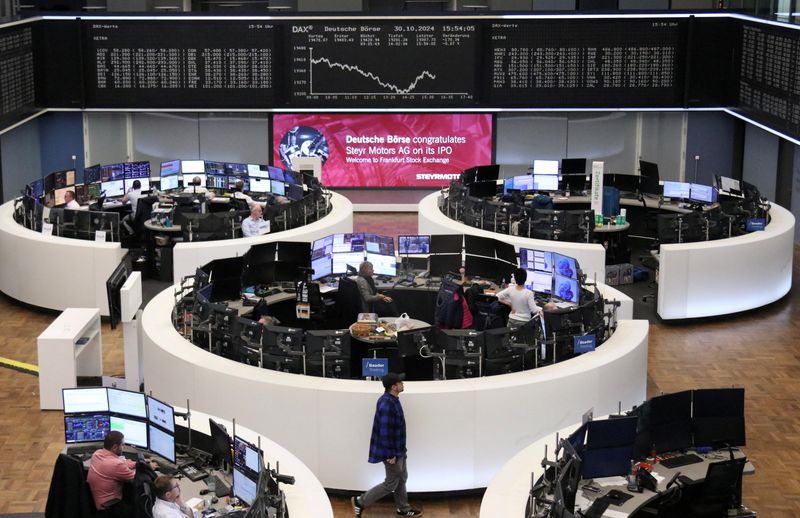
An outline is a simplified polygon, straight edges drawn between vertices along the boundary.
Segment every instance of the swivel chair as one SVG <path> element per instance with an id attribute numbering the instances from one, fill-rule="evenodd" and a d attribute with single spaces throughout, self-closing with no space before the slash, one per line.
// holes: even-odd
<path id="1" fill-rule="evenodd" d="M 705 479 L 696 491 L 688 491 L 690 516 L 701 518 L 713 518 L 725 516 L 728 509 L 737 508 L 741 505 L 742 477 L 747 458 L 738 458 L 709 464 Z M 685 491 L 694 488 L 686 488 Z"/>

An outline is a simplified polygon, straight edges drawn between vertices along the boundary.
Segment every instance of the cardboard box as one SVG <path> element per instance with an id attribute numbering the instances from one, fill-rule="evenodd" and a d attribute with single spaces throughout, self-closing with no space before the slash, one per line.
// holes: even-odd
<path id="1" fill-rule="evenodd" d="M 611 286 L 615 286 L 619 285 L 620 267 L 619 265 L 606 265 L 605 284 Z"/>
<path id="2" fill-rule="evenodd" d="M 633 284 L 633 265 L 630 263 L 624 263 L 619 265 L 619 284 L 622 285 Z"/>

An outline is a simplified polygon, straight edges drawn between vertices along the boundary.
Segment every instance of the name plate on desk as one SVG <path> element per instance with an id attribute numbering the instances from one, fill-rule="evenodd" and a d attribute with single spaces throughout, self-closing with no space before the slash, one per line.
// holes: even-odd
<path id="1" fill-rule="evenodd" d="M 42 228 L 41 233 L 44 235 L 52 235 L 53 233 L 53 224 L 51 223 L 42 223 Z"/>
<path id="2" fill-rule="evenodd" d="M 95 232 L 95 241 L 98 242 L 106 242 L 106 231 L 103 231 L 99 230 Z"/>
<path id="3" fill-rule="evenodd" d="M 757 231 L 761 231 L 765 230 L 766 224 L 766 218 L 748 218 L 746 221 L 746 231 L 749 232 Z"/>
<path id="4" fill-rule="evenodd" d="M 384 377 L 388 372 L 388 359 L 384 358 L 362 358 L 362 377 Z"/>
<path id="5" fill-rule="evenodd" d="M 581 354 L 593 351 L 596 349 L 596 335 L 587 335 L 585 336 L 573 336 L 574 346 L 574 354 Z"/>

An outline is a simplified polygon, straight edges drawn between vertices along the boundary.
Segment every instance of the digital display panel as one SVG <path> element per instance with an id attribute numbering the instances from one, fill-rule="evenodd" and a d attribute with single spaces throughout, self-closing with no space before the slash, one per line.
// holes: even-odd
<path id="1" fill-rule="evenodd" d="M 712 203 L 716 201 L 716 190 L 711 186 L 692 183 L 690 185 L 690 199 L 696 201 L 706 203 Z"/>
<path id="2" fill-rule="evenodd" d="M 285 181 L 285 171 L 277 167 L 272 166 L 268 166 L 269 178 L 273 180 L 277 180 L 282 182 Z"/>
<path id="3" fill-rule="evenodd" d="M 274 160 L 290 170 L 295 157 L 319 156 L 322 166 L 322 183 L 327 186 L 344 187 L 440 187 L 459 177 L 461 171 L 475 166 L 492 162 L 492 116 L 488 114 L 276 114 L 273 118 L 273 138 Z"/>
<path id="4" fill-rule="evenodd" d="M 534 160 L 533 169 L 533 175 L 558 175 L 559 164 L 559 160 Z"/>
<path id="5" fill-rule="evenodd" d="M 364 251 L 360 252 L 338 253 L 332 254 L 332 266 L 333 274 L 343 274 L 347 273 L 347 266 L 349 265 L 357 271 L 364 260 Z"/>
<path id="6" fill-rule="evenodd" d="M 510 187 L 512 189 L 524 191 L 529 191 L 534 189 L 534 179 L 532 175 L 519 175 L 511 178 Z"/>
<path id="7" fill-rule="evenodd" d="M 148 440 L 147 423 L 144 421 L 133 420 L 112 415 L 110 418 L 110 431 L 120 431 L 124 435 L 125 443 L 136 447 L 148 449 Z"/>
<path id="8" fill-rule="evenodd" d="M 367 260 L 373 264 L 373 270 L 376 275 L 379 275 L 393 277 L 397 275 L 396 259 L 394 255 L 388 256 L 367 252 Z"/>
<path id="9" fill-rule="evenodd" d="M 166 176 L 177 175 L 180 173 L 181 161 L 179 160 L 174 160 L 170 161 L 162 162 L 160 166 L 160 175 L 162 178 Z"/>
<path id="10" fill-rule="evenodd" d="M 285 185 L 283 182 L 276 180 L 270 180 L 271 186 L 271 193 L 280 196 L 285 196 Z"/>
<path id="11" fill-rule="evenodd" d="M 557 175 L 539 175 L 533 174 L 533 190 L 538 191 L 554 191 L 558 190 L 558 185 L 559 179 Z"/>
<path id="12" fill-rule="evenodd" d="M 243 468 L 254 473 L 259 473 L 261 470 L 261 466 L 260 453 L 256 446 L 245 440 L 235 435 L 233 444 L 234 450 L 234 454 L 233 463 L 235 468 Z"/>
<path id="13" fill-rule="evenodd" d="M 65 441 L 66 444 L 88 442 L 102 441 L 108 433 L 110 427 L 109 422 L 109 416 L 106 414 L 91 414 L 87 415 L 64 415 Z"/>
<path id="14" fill-rule="evenodd" d="M 365 248 L 365 241 L 364 234 L 358 233 L 351 233 L 349 234 L 334 234 L 332 237 L 333 241 L 332 246 L 332 252 L 336 253 L 345 252 L 363 252 Z"/>
<path id="15" fill-rule="evenodd" d="M 311 267 L 314 271 L 312 275 L 312 280 L 318 280 L 325 277 L 329 276 L 333 273 L 332 270 L 332 258 L 329 254 L 329 256 L 323 256 L 312 260 Z"/>
<path id="16" fill-rule="evenodd" d="M 462 20 L 457 23 L 443 23 L 436 21 L 397 20 L 389 22 L 366 21 L 306 23 L 291 26 L 289 79 L 291 104 L 298 106 L 383 107 L 387 105 L 415 107 L 432 105 L 458 107 L 476 103 L 476 75 L 480 69 L 476 61 L 479 39 L 479 28 L 477 24 Z"/>
<path id="17" fill-rule="evenodd" d="M 365 245 L 367 253 L 374 253 L 382 255 L 387 255 L 394 256 L 394 239 L 390 236 L 384 236 L 373 234 L 365 234 Z"/>
<path id="18" fill-rule="evenodd" d="M 557 253 L 553 253 L 553 263 L 555 274 L 574 279 L 578 279 L 578 270 L 576 260 L 571 257 L 562 255 Z"/>
<path id="19" fill-rule="evenodd" d="M 247 164 L 247 170 L 248 176 L 252 179 L 254 178 L 269 179 L 269 175 L 268 170 L 266 165 L 251 164 Z"/>
<path id="20" fill-rule="evenodd" d="M 332 253 L 333 247 L 334 236 L 330 235 L 320 239 L 313 241 L 312 246 L 312 252 L 311 259 L 313 260 Z"/>
<path id="21" fill-rule="evenodd" d="M 66 203 L 66 199 L 65 199 L 67 191 L 74 191 L 74 187 L 67 187 L 60 189 L 56 189 L 54 192 L 54 204 L 57 206 L 62 205 Z"/>
<path id="22" fill-rule="evenodd" d="M 106 412 L 109 410 L 107 392 L 105 387 L 100 388 L 86 388 L 62 389 L 63 407 L 65 414 L 74 413 Z"/>
<path id="23" fill-rule="evenodd" d="M 182 178 L 182 182 L 184 187 L 194 187 L 193 183 L 196 177 L 201 182 L 195 187 L 206 187 L 207 181 L 207 176 L 204 174 L 193 174 L 186 175 L 185 173 Z"/>
<path id="24" fill-rule="evenodd" d="M 667 198 L 688 199 L 690 198 L 690 183 L 681 182 L 665 181 L 663 187 L 663 197 Z"/>
<path id="25" fill-rule="evenodd" d="M 23 119 L 36 111 L 37 91 L 34 51 L 34 29 L 30 23 L 25 26 L 9 26 L 0 31 L 0 81 L 0 127 L 5 127 Z"/>
<path id="26" fill-rule="evenodd" d="M 430 250 L 430 235 L 414 235 L 404 236 L 402 235 L 398 237 L 398 250 L 400 255 L 417 254 L 428 254 Z"/>
<path id="27" fill-rule="evenodd" d="M 573 302 L 577 304 L 580 296 L 579 284 L 577 280 L 557 274 L 554 276 L 553 287 L 554 285 L 553 295 L 565 301 Z"/>
<path id="28" fill-rule="evenodd" d="M 101 190 L 104 195 L 109 198 L 120 197 L 124 195 L 125 191 L 124 180 L 120 179 L 120 180 L 101 182 Z"/>
<path id="29" fill-rule="evenodd" d="M 520 248 L 520 267 L 527 270 L 531 270 L 543 272 L 552 273 L 553 269 L 553 253 L 551 252 L 537 250 L 524 248 Z"/>
<path id="30" fill-rule="evenodd" d="M 203 160 L 181 160 L 181 172 L 185 175 L 190 174 L 205 173 L 205 164 Z"/>
<path id="31" fill-rule="evenodd" d="M 87 60 L 86 101 L 89 107 L 213 108 L 218 107 L 271 107 L 274 103 L 274 26 L 263 21 L 183 20 L 154 18 L 146 20 L 100 21 L 85 20 L 82 27 L 85 45 L 84 55 Z"/>
<path id="32" fill-rule="evenodd" d="M 175 439 L 173 435 L 165 432 L 152 425 L 148 425 L 149 450 L 159 455 L 168 461 L 174 464 L 176 459 L 175 450 Z"/>
<path id="33" fill-rule="evenodd" d="M 525 287 L 535 292 L 550 294 L 552 293 L 553 281 L 553 277 L 551 273 L 548 273 L 539 271 L 527 270 L 527 277 Z"/>
<path id="34" fill-rule="evenodd" d="M 257 482 L 247 475 L 239 468 L 234 468 L 233 473 L 233 489 L 234 495 L 246 504 L 249 505 L 255 501 L 257 493 Z"/>
<path id="35" fill-rule="evenodd" d="M 152 423 L 157 425 L 171 432 L 174 432 L 174 411 L 173 407 L 150 396 L 147 396 L 147 406 L 148 420 Z"/>
<path id="36" fill-rule="evenodd" d="M 145 401 L 145 396 L 143 393 L 121 390 L 113 388 L 108 388 L 108 403 L 110 412 L 115 413 L 122 414 L 143 419 L 147 418 L 147 413 Z"/>
<path id="37" fill-rule="evenodd" d="M 163 191 L 168 191 L 176 189 L 179 187 L 179 175 L 171 175 L 173 176 L 162 177 L 160 183 L 160 189 Z"/>
<path id="38" fill-rule="evenodd" d="M 251 176 L 249 180 L 249 190 L 252 192 L 263 193 L 267 193 L 271 192 L 271 181 L 267 179 L 256 177 Z"/>

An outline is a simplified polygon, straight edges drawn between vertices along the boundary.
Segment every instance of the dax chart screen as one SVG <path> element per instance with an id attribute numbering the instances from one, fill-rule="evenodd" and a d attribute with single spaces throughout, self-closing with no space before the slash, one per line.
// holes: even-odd
<path id="1" fill-rule="evenodd" d="M 385 107 L 387 102 L 397 106 L 461 106 L 477 102 L 476 88 L 478 27 L 470 23 L 325 23 L 292 24 L 290 58 L 290 104 L 297 106 Z"/>

